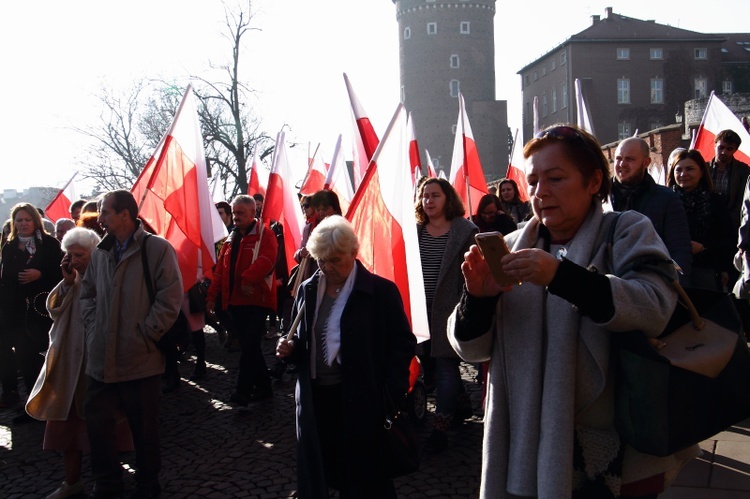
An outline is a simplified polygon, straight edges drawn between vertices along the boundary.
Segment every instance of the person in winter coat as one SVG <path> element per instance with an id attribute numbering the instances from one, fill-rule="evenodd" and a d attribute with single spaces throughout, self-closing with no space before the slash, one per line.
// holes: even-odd
<path id="1" fill-rule="evenodd" d="M 307 247 L 320 269 L 302 285 L 295 303 L 293 317 L 303 313 L 301 323 L 292 338 L 282 337 L 277 344 L 277 356 L 295 363 L 299 368 L 296 392 L 298 449 L 297 454 L 298 495 L 299 499 L 320 499 L 329 497 L 328 487 L 339 489 L 341 498 L 382 499 L 396 498 L 394 486 L 388 474 L 388 456 L 385 451 L 385 398 L 388 394 L 397 404 L 405 396 L 409 383 L 409 366 L 414 356 L 416 340 L 410 329 L 399 292 L 394 283 L 367 271 L 357 259 L 359 244 L 352 228 L 344 218 L 334 215 L 320 222 L 308 240 Z"/>

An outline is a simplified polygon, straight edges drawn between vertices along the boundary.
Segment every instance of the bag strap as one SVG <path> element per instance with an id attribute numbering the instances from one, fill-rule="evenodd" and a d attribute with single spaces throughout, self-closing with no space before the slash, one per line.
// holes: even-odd
<path id="1" fill-rule="evenodd" d="M 143 271 L 144 276 L 150 303 L 153 305 L 155 301 L 155 295 L 151 278 L 150 270 L 148 264 L 146 250 L 146 245 L 147 241 L 151 234 L 144 231 L 144 235 L 142 239 L 141 246 L 141 252 Z"/>
<path id="2" fill-rule="evenodd" d="M 680 283 L 676 276 L 675 267 L 675 263 L 670 259 L 663 259 L 646 256 L 638 258 L 633 261 L 617 272 L 614 270 L 612 249 L 614 242 L 614 236 L 617 222 L 622 212 L 616 212 L 616 216 L 614 216 L 607 232 L 606 251 L 606 256 L 613 274 L 620 277 L 631 271 L 646 271 L 654 273 L 660 276 L 676 290 L 680 302 L 688 311 L 695 329 L 702 330 L 705 326 L 705 321 L 700 315 L 695 306 Z"/>

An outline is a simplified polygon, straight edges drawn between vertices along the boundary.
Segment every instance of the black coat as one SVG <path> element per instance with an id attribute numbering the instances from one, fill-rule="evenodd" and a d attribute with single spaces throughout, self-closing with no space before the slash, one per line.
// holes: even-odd
<path id="1" fill-rule="evenodd" d="M 36 253 L 31 257 L 27 251 L 18 247 L 18 240 L 14 239 L 8 242 L 2 249 L 2 266 L 0 270 L 0 278 L 2 282 L 2 301 L 3 323 L 8 324 L 17 324 L 24 319 L 27 300 L 33 301 L 39 310 L 46 313 L 46 293 L 52 290 L 62 278 L 60 266 L 63 255 L 59 242 L 53 237 L 43 233 L 40 240 L 36 240 Z M 26 269 L 38 269 L 41 273 L 41 278 L 27 284 L 20 284 L 18 278 L 18 273 Z"/>
<path id="2" fill-rule="evenodd" d="M 384 386 L 393 394 L 405 394 L 408 388 L 409 366 L 415 355 L 416 340 L 410 329 L 399 292 L 395 283 L 370 273 L 357 261 L 357 273 L 355 283 L 341 317 L 341 353 L 344 423 L 341 430 L 348 445 L 345 450 L 346 476 L 352 485 L 371 482 L 372 476 L 386 476 L 383 458 Z M 295 346 L 289 361 L 297 363 L 299 370 L 296 392 L 298 453 L 298 492 L 300 498 L 313 498 L 328 497 L 313 409 L 310 358 L 311 333 L 317 300 L 317 289 L 320 275 L 317 271 L 313 276 L 302 284 L 294 309 L 293 318 L 304 305 L 304 317 L 295 335 Z M 373 492 L 360 489 L 357 497 L 369 497 Z"/>

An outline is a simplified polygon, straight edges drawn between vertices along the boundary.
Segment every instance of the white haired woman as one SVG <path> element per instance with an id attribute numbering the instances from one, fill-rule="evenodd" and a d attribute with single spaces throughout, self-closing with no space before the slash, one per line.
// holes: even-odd
<path id="1" fill-rule="evenodd" d="M 416 341 L 410 329 L 399 292 L 394 283 L 367 271 L 357 259 L 359 244 L 351 225 L 341 216 L 334 215 L 326 218 L 314 229 L 307 243 L 307 249 L 318 262 L 319 270 L 300 286 L 293 315 L 303 314 L 303 318 L 292 339 L 284 337 L 277 343 L 277 356 L 298 364 L 299 373 L 296 390 L 298 453 L 298 498 L 328 498 L 328 487 L 339 489 L 341 498 L 396 498 L 395 490 L 387 471 L 384 444 L 385 392 L 396 399 L 408 389 L 410 363 L 415 354 Z"/>
<path id="2" fill-rule="evenodd" d="M 47 421 L 42 449 L 63 452 L 65 471 L 65 481 L 47 498 L 63 498 L 78 494 L 84 490 L 81 475 L 82 452 L 89 449 L 85 423 L 83 419 L 83 405 L 88 379 L 85 374 L 85 338 L 79 303 L 80 282 L 88 265 L 91 253 L 100 241 L 99 235 L 93 231 L 85 228 L 73 228 L 66 233 L 62 241 L 62 248 L 65 253 L 60 266 L 64 277 L 50 293 L 47 300 L 47 309 L 54 322 L 49 332 L 50 342 L 43 367 L 32 390 L 26 405 L 26 412 L 35 419 Z M 132 449 L 129 432 L 126 427 L 121 433 L 122 450 Z"/>

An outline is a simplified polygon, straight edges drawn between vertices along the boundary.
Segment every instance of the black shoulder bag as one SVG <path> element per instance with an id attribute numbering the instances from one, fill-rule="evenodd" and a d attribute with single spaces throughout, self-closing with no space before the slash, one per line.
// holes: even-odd
<path id="1" fill-rule="evenodd" d="M 741 322 L 730 294 L 717 291 L 694 288 L 681 288 L 669 261 L 645 259 L 630 264 L 627 268 L 609 270 L 620 277 L 632 270 L 648 271 L 660 275 L 678 292 L 679 301 L 663 333 L 656 340 L 636 331 L 611 333 L 613 353 L 617 361 L 615 417 L 616 427 L 623 440 L 639 451 L 658 456 L 666 456 L 705 440 L 750 416 L 750 357 Z M 612 266 L 611 251 L 618 214 L 610 225 L 607 252 Z"/>

